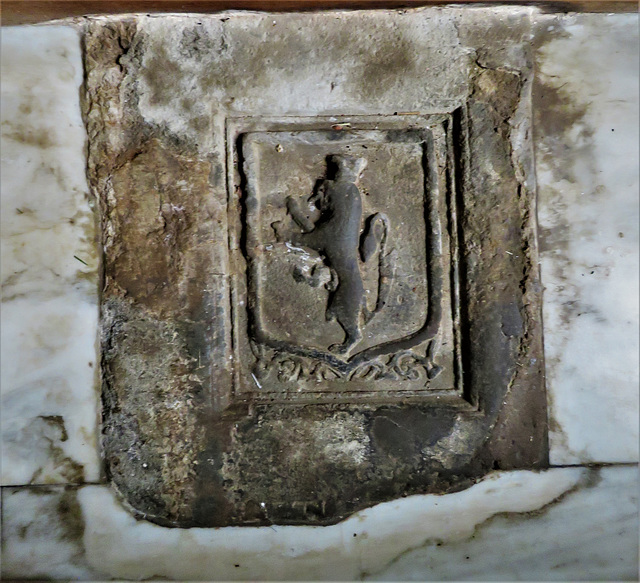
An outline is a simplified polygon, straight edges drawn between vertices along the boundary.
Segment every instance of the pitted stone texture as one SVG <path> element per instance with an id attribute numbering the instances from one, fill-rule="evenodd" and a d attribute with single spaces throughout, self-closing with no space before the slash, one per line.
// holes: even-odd
<path id="1" fill-rule="evenodd" d="M 546 432 L 537 272 L 530 146 L 530 9 L 510 8 L 270 15 L 233 13 L 211 16 L 94 18 L 87 22 L 85 116 L 90 140 L 88 174 L 101 210 L 104 256 L 102 343 L 105 459 L 110 480 L 138 515 L 171 526 L 290 523 L 327 524 L 377 502 L 416 492 L 442 492 L 462 488 L 492 468 L 539 467 L 546 464 Z M 268 306 L 272 319 L 261 326 L 281 340 L 292 332 L 283 325 L 282 310 L 301 310 L 294 284 L 251 287 L 250 263 L 253 256 L 251 191 L 258 183 L 271 208 L 258 213 L 259 231 L 274 236 L 266 245 L 293 243 L 294 224 L 311 233 L 343 196 L 367 195 L 382 179 L 367 185 L 366 169 L 338 142 L 385 129 L 376 119 L 398 118 L 401 131 L 427 133 L 416 142 L 423 151 L 423 165 L 407 163 L 406 176 L 387 173 L 388 193 L 375 193 L 354 216 L 362 236 L 357 262 L 380 253 L 385 232 L 401 253 L 393 281 L 417 295 L 411 318 L 385 326 L 360 346 L 370 348 L 415 332 L 415 321 L 431 311 L 441 269 L 444 290 L 451 298 L 448 329 L 439 322 L 440 342 L 459 342 L 460 369 L 445 358 L 451 349 L 425 349 L 422 391 L 460 389 L 454 400 L 434 391 L 432 402 L 423 393 L 391 398 L 391 379 L 370 400 L 358 400 L 343 387 L 332 387 L 328 372 L 316 373 L 317 393 L 289 379 L 288 394 L 305 393 L 306 400 L 293 405 L 280 395 L 262 399 L 276 383 L 246 369 L 249 354 L 260 354 L 254 305 Z M 313 163 L 301 155 L 285 178 L 266 183 L 253 180 L 242 145 L 252 134 L 320 132 L 327 142 Z M 336 268 L 342 251 L 328 236 L 301 253 L 320 267 L 298 265 L 296 285 L 324 287 L 327 296 L 359 289 L 358 279 Z M 357 343 L 347 341 L 357 319 L 349 299 L 339 302 L 337 324 L 326 334 L 314 327 L 309 341 L 337 371 L 357 355 Z M 393 206 L 422 198 L 427 209 L 439 191 L 443 208 L 435 223 L 426 216 L 402 233 Z M 278 148 L 301 147 L 283 134 L 263 167 L 279 174 Z M 341 156 L 343 165 L 360 168 L 348 181 L 331 172 L 331 161 Z M 316 198 L 308 218 L 294 209 L 310 204 L 316 182 L 334 195 Z M 375 158 L 389 153 L 373 139 L 370 173 L 383 172 Z M 287 346 L 275 346 L 276 356 L 307 342 L 301 329 Z M 371 389 L 372 370 L 358 379 L 365 391 Z M 240 378 L 251 385 L 251 392 L 239 393 Z M 427 246 L 411 241 L 424 230 Z M 406 370 L 406 361 L 397 361 L 393 374 Z M 414 176 L 419 165 L 427 178 Z M 321 308 L 315 320 L 332 310 Z M 434 162 L 424 163 L 433 148 Z M 390 165 L 403 158 L 394 152 Z"/>

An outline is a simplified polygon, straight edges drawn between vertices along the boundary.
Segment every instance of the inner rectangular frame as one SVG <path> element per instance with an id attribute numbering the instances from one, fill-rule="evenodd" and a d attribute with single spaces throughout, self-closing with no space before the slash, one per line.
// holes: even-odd
<path id="1" fill-rule="evenodd" d="M 229 246 L 231 263 L 234 267 L 230 285 L 233 351 L 235 362 L 230 401 L 240 404 L 249 402 L 303 404 L 334 402 L 355 403 L 431 402 L 435 404 L 469 410 L 476 409 L 465 390 L 463 382 L 463 366 L 461 334 L 458 235 L 458 218 L 455 175 L 456 157 L 454 150 L 453 113 L 413 113 L 405 115 L 367 116 L 259 117 L 226 118 L 226 128 Z M 338 391 L 304 391 L 296 393 L 262 390 L 255 378 L 256 390 L 240 391 L 242 371 L 242 353 L 240 346 L 244 336 L 248 335 L 245 301 L 247 301 L 246 272 L 247 267 L 241 244 L 245 222 L 242 200 L 247 185 L 243 183 L 243 174 L 241 170 L 240 141 L 244 134 L 255 133 L 323 131 L 330 130 L 390 130 L 407 131 L 412 129 L 437 131 L 441 133 L 438 139 L 445 150 L 445 185 L 441 196 L 445 207 L 441 229 L 446 232 L 449 246 L 449 263 L 443 265 L 443 277 L 448 278 L 450 294 L 454 346 L 453 351 L 454 387 L 446 390 L 423 389 L 419 390 L 376 389 L 369 391 L 350 391 L 345 385 Z"/>

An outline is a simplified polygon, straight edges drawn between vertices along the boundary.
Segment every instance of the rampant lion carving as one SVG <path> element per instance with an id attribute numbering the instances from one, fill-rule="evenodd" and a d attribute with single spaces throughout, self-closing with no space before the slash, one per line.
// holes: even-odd
<path id="1" fill-rule="evenodd" d="M 343 155 L 328 156 L 327 178 L 319 182 L 313 193 L 306 200 L 306 205 L 300 198 L 287 197 L 287 211 L 301 231 L 288 236 L 291 243 L 313 249 L 321 255 L 330 271 L 330 276 L 315 267 L 309 274 L 298 270 L 293 274 L 296 279 L 303 279 L 315 287 L 323 284 L 330 293 L 326 311 L 326 320 L 336 320 L 344 330 L 345 338 L 341 344 L 330 345 L 329 350 L 335 354 L 347 356 L 362 338 L 362 329 L 384 305 L 388 290 L 382 274 L 377 274 L 380 281 L 375 309 L 368 310 L 361 269 L 377 258 L 379 263 L 385 256 L 384 247 L 388 236 L 389 224 L 388 218 L 382 213 L 375 213 L 367 218 L 364 233 L 361 238 L 362 216 L 362 199 L 359 187 L 359 180 L 367 164 L 366 159 Z M 280 233 L 281 225 L 276 222 L 273 226 L 279 241 L 283 238 Z"/>

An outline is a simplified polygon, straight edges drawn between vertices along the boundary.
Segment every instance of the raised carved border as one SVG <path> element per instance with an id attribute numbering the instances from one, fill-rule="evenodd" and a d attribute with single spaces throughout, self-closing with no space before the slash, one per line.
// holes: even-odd
<path id="1" fill-rule="evenodd" d="M 230 289 L 233 322 L 234 378 L 231 400 L 237 403 L 248 402 L 304 404 L 330 402 L 360 403 L 430 402 L 467 409 L 476 409 L 476 403 L 465 390 L 463 381 L 462 324 L 460 313 L 460 261 L 458 249 L 458 220 L 456 174 L 457 161 L 456 144 L 462 143 L 459 124 L 454 124 L 454 117 L 461 118 L 459 104 L 453 104 L 449 111 L 427 112 L 381 116 L 343 116 L 228 118 L 226 124 L 229 227 L 229 242 L 230 256 L 234 266 Z M 441 227 L 448 235 L 450 263 L 443 266 L 443 277 L 449 277 L 454 339 L 454 386 L 447 390 L 434 390 L 427 385 L 422 389 L 394 389 L 392 380 L 388 388 L 368 390 L 361 387 L 357 390 L 351 390 L 343 384 L 339 390 L 327 390 L 291 392 L 263 390 L 257 377 L 247 369 L 243 361 L 249 353 L 254 355 L 263 349 L 249 339 L 250 319 L 247 308 L 247 263 L 242 248 L 245 213 L 242 198 L 248 193 L 242 168 L 241 139 L 247 133 L 326 130 L 339 127 L 367 130 L 427 130 L 440 129 L 446 150 L 446 179 L 440 195 L 444 208 Z M 363 361 L 358 368 L 337 369 L 338 374 L 349 378 L 359 369 L 364 383 L 374 375 L 408 379 L 423 368 L 426 378 L 437 373 L 431 360 L 432 345 L 425 343 L 424 358 L 407 350 L 399 350 L 395 353 L 377 356 L 379 361 L 368 370 L 360 369 L 374 362 Z M 273 353 L 273 366 L 279 366 L 283 375 L 293 374 L 304 367 L 309 375 L 315 375 L 326 387 L 337 370 L 326 363 L 309 361 L 309 356 L 289 353 Z M 255 390 L 245 389 L 247 382 L 255 384 Z M 425 171 L 425 181 L 430 179 Z"/>

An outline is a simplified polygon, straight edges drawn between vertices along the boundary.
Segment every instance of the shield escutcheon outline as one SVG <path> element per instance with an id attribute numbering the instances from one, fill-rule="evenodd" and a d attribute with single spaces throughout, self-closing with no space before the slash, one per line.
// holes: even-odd
<path id="1" fill-rule="evenodd" d="M 255 127 L 235 128 L 236 184 L 240 232 L 237 246 L 246 267 L 243 280 L 236 285 L 241 315 L 236 318 L 236 352 L 243 363 L 236 381 L 236 393 L 270 401 L 367 400 L 421 397 L 462 397 L 457 302 L 455 180 L 450 116 L 439 114 L 399 120 L 391 118 L 354 118 L 342 125 L 315 119 Z M 305 224 L 292 217 L 292 201 L 301 204 L 317 196 L 318 185 L 340 186 L 337 169 L 343 158 L 367 161 L 356 189 L 363 200 L 362 213 L 355 213 L 361 252 L 372 220 L 382 215 L 387 222 L 387 267 L 379 260 L 383 252 L 378 250 L 379 279 L 390 278 L 383 269 L 408 264 L 403 255 L 412 255 L 414 267 L 392 273 L 390 289 L 401 287 L 404 280 L 415 283 L 417 271 L 424 273 L 424 285 L 406 312 L 414 311 L 411 325 L 400 330 L 388 321 L 403 319 L 401 307 L 384 322 L 386 306 L 370 321 L 384 332 L 367 336 L 368 326 L 363 327 L 363 339 L 343 354 L 331 349 L 341 342 L 319 346 L 285 338 L 267 315 L 275 311 L 286 314 L 296 302 L 296 293 L 289 293 L 297 284 L 282 277 L 283 269 L 268 271 L 269 258 L 279 254 L 288 258 L 290 275 L 305 270 L 295 265 L 296 258 L 307 262 L 307 281 L 299 273 L 298 282 L 310 288 L 315 264 L 319 286 L 327 285 L 332 262 L 323 248 L 302 245 L 291 237 L 292 230 L 304 231 Z M 408 209 L 406 217 L 419 218 L 422 229 L 401 222 L 395 210 L 406 205 L 408 200 L 419 201 L 423 208 Z M 298 175 L 296 188 L 277 183 L 290 175 Z M 332 299 L 330 290 L 319 303 L 325 312 Z M 299 170 L 281 162 L 288 155 L 298 163 Z M 318 326 L 319 314 L 303 331 L 304 335 Z M 274 282 L 285 292 L 274 302 Z M 370 308 L 379 307 L 380 285 Z M 417 234 L 421 241 L 422 255 L 415 252 Z M 286 221 L 285 232 L 280 238 L 278 231 Z M 410 160 L 398 170 L 399 162 Z"/>

